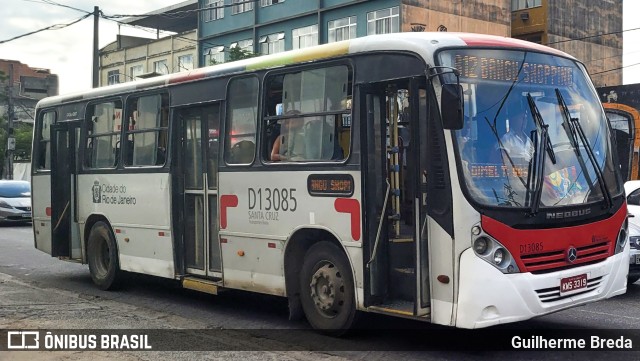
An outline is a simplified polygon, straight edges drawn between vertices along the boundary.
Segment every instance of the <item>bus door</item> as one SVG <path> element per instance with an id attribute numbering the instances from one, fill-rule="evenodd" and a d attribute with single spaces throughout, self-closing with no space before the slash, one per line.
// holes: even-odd
<path id="1" fill-rule="evenodd" d="M 51 146 L 52 154 L 51 177 L 51 217 L 52 235 L 51 256 L 78 259 L 82 257 L 77 214 L 77 182 L 77 172 L 76 151 L 79 147 L 80 129 L 81 120 L 75 120 L 56 123 L 51 129 Z"/>
<path id="2" fill-rule="evenodd" d="M 187 274 L 218 278 L 222 276 L 222 264 L 218 231 L 218 181 L 217 166 L 218 158 L 220 111 L 221 107 L 219 103 L 211 105 L 183 108 L 176 111 L 181 133 L 181 144 L 178 161 L 181 165 L 176 169 L 182 177 L 182 192 L 181 211 L 184 264 Z"/>
<path id="3" fill-rule="evenodd" d="M 428 311 L 428 297 L 421 297 L 429 291 L 427 253 L 426 224 L 423 217 L 426 192 L 423 175 L 424 151 L 428 138 L 417 138 L 420 127 L 426 116 L 424 112 L 426 95 L 423 77 L 376 84 L 368 84 L 359 88 L 362 119 L 367 124 L 362 127 L 361 137 L 366 156 L 363 157 L 365 194 L 364 205 L 366 214 L 374 216 L 364 217 L 368 237 L 365 251 L 367 283 L 365 294 L 365 306 L 385 312 L 406 315 L 425 315 Z"/>

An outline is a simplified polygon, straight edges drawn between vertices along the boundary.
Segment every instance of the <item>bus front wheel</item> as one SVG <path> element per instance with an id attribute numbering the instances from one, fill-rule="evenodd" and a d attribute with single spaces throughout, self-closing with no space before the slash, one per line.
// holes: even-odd
<path id="1" fill-rule="evenodd" d="M 87 249 L 89 269 L 93 281 L 101 290 L 107 290 L 117 288 L 120 278 L 120 274 L 116 242 L 110 228 L 105 222 L 100 221 L 92 226 L 89 236 Z"/>
<path id="2" fill-rule="evenodd" d="M 307 319 L 311 326 L 327 334 L 338 336 L 350 329 L 356 316 L 354 291 L 354 282 L 348 260 L 342 251 L 335 245 L 329 242 L 323 241 L 314 245 L 307 251 L 302 268 L 300 281 L 301 299 L 302 306 Z"/>

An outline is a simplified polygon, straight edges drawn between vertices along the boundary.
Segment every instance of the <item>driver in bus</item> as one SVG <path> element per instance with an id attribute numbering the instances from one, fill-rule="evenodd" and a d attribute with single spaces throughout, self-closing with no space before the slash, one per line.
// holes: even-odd
<path id="1" fill-rule="evenodd" d="M 527 133 L 528 113 L 524 108 L 519 111 L 512 111 L 508 119 L 508 130 L 501 138 L 501 148 L 513 159 L 518 159 L 523 160 L 527 163 L 531 161 L 534 151 L 534 147 L 529 135 Z"/>
<path id="2" fill-rule="evenodd" d="M 270 157 L 270 161 L 297 160 L 304 159 L 305 143 L 303 131 L 304 119 L 299 116 L 300 112 L 296 110 L 290 110 L 285 113 L 286 116 L 297 115 L 296 117 L 289 118 L 284 120 L 281 128 L 281 132 L 276 139 L 273 145 Z"/>

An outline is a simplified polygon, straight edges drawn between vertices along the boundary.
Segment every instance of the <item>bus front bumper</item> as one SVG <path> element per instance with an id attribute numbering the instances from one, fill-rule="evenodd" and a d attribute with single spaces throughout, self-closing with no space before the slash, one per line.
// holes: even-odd
<path id="1" fill-rule="evenodd" d="M 612 297 L 626 292 L 627 276 L 629 265 L 629 246 L 628 241 L 624 251 L 598 263 L 545 274 L 520 273 L 514 274 L 504 274 L 488 263 L 475 255 L 472 249 L 468 249 L 462 253 L 460 260 L 460 272 L 459 293 L 455 326 L 463 328 L 478 328 L 524 320 L 558 311 L 566 308 Z M 576 276 L 586 273 L 588 282 L 587 288 L 560 294 L 560 279 Z"/>

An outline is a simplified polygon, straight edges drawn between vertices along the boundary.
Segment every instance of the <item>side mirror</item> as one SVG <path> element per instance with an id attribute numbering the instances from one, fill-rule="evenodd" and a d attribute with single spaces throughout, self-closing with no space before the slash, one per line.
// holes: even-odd
<path id="1" fill-rule="evenodd" d="M 442 121 L 444 129 L 457 130 L 462 129 L 464 124 L 464 104 L 463 89 L 460 84 L 451 84 L 447 83 L 442 85 L 441 108 Z"/>

